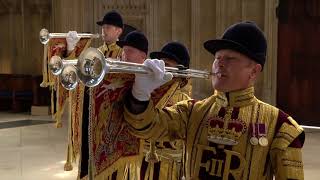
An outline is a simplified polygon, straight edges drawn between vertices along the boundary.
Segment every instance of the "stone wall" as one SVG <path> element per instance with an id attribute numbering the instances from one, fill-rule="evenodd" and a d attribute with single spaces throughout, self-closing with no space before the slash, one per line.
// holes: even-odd
<path id="1" fill-rule="evenodd" d="M 38 40 L 38 32 L 43 27 L 49 28 L 50 32 L 66 32 L 70 30 L 75 30 L 79 32 L 89 32 L 96 33 L 102 30 L 94 23 L 103 18 L 103 16 L 108 10 L 116 9 L 123 15 L 125 23 L 135 27 L 145 33 L 149 39 L 150 43 L 150 51 L 158 50 L 168 41 L 179 41 L 185 44 L 189 49 L 191 56 L 191 68 L 210 71 L 213 56 L 206 52 L 202 45 L 206 40 L 217 38 L 221 36 L 225 28 L 234 23 L 245 20 L 255 21 L 265 33 L 267 37 L 269 45 L 268 52 L 268 59 L 261 77 L 256 85 L 256 93 L 259 98 L 273 104 L 275 103 L 276 93 L 277 29 L 277 20 L 275 14 L 275 10 L 278 4 L 278 0 L 160 0 L 93 0 L 89 1 L 85 0 L 56 0 L 52 1 L 46 0 L 39 0 L 35 1 L 29 0 L 0 0 L 0 23 L 1 27 L 9 27 L 0 29 L 1 35 L 1 42 L 6 44 L 5 48 L 0 50 L 0 73 L 12 73 L 41 74 L 41 65 L 42 47 Z M 211 82 L 208 80 L 193 80 L 193 95 L 197 98 L 202 98 L 207 96 L 212 93 Z M 96 40 L 92 45 L 96 47 L 103 42 Z M 6 6 L 10 6 L 14 10 L 9 10 Z"/>

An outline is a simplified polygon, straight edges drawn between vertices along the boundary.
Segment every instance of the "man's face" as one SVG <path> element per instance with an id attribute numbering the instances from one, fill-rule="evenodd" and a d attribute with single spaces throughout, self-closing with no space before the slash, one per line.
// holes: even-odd
<path id="1" fill-rule="evenodd" d="M 105 24 L 102 27 L 102 31 L 103 39 L 106 44 L 110 44 L 116 42 L 122 32 L 122 29 L 113 25 Z"/>
<path id="2" fill-rule="evenodd" d="M 212 82 L 213 88 L 219 91 L 224 92 L 229 92 L 244 89 L 252 86 L 258 74 L 262 69 L 261 65 L 256 63 L 246 56 L 238 52 L 231 50 L 227 49 L 223 49 L 216 52 L 214 61 L 212 65 L 212 72 L 216 75 L 212 77 Z"/>
<path id="3" fill-rule="evenodd" d="M 136 63 L 143 64 L 143 63 L 146 58 L 146 54 L 142 51 L 136 48 L 129 46 L 123 46 L 122 59 L 127 62 L 131 62 Z"/>

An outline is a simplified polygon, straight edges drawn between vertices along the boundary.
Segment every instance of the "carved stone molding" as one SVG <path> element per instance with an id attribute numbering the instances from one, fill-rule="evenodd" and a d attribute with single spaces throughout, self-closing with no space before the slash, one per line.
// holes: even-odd
<path id="1" fill-rule="evenodd" d="M 127 24 L 134 27 L 138 30 L 144 32 L 146 32 L 146 18 L 143 16 L 131 16 L 126 14 L 126 15 L 123 16 L 126 21 L 124 22 Z"/>
<path id="2" fill-rule="evenodd" d="M 34 14 L 39 13 L 50 13 L 51 11 L 51 1 L 49 0 L 22 0 L 24 1 L 24 5 L 25 9 Z"/>
<path id="3" fill-rule="evenodd" d="M 147 28 L 146 16 L 148 15 L 148 5 L 147 0 L 106 0 L 102 1 L 102 6 L 103 12 L 109 11 L 112 10 L 116 10 L 120 12 L 124 19 L 126 24 L 133 26 L 139 30 L 145 32 Z"/>
<path id="4" fill-rule="evenodd" d="M 126 14 L 146 14 L 147 12 L 147 0 L 106 0 L 102 2 L 104 10 L 105 9 L 116 9 Z"/>
<path id="5" fill-rule="evenodd" d="M 11 14 L 22 14 L 27 12 L 29 14 L 46 13 L 50 13 L 51 9 L 51 1 L 49 0 L 0 0 L 0 15 Z"/>
<path id="6" fill-rule="evenodd" d="M 7 13 L 14 14 L 21 12 L 21 0 L 0 0 L 0 15 L 9 14 Z"/>

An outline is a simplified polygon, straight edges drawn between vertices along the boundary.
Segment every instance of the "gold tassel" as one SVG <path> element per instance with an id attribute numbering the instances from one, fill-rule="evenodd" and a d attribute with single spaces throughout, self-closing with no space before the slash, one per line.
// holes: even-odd
<path id="1" fill-rule="evenodd" d="M 53 86 L 50 86 L 51 94 L 51 114 L 53 119 L 55 119 L 54 114 L 55 114 L 54 109 L 54 90 Z"/>
<path id="2" fill-rule="evenodd" d="M 67 154 L 67 160 L 64 166 L 64 171 L 70 171 L 73 169 L 72 162 L 71 164 L 72 160 L 72 155 L 70 154 L 72 154 L 70 146 L 70 143 L 68 143 Z"/>
<path id="3" fill-rule="evenodd" d="M 55 115 L 54 114 L 55 118 L 55 122 L 56 120 L 55 127 L 58 128 L 62 128 L 62 124 L 61 119 L 62 114 L 61 111 L 57 111 Z"/>
<path id="4" fill-rule="evenodd" d="M 55 126 L 57 128 L 62 128 L 62 123 L 61 122 L 57 122 Z"/>
<path id="5" fill-rule="evenodd" d="M 155 108 L 159 109 L 163 109 L 179 87 L 181 82 L 179 81 L 173 83 L 170 88 L 164 96 L 164 98 L 161 98 L 159 102 L 157 104 Z M 149 152 L 147 152 L 145 159 L 148 162 L 153 164 L 159 162 L 159 158 L 157 153 L 156 152 L 156 144 L 154 140 L 150 139 L 150 148 Z M 153 168 L 153 165 L 152 166 Z"/>
<path id="6" fill-rule="evenodd" d="M 56 128 L 60 128 L 62 127 L 61 118 L 61 111 L 59 105 L 59 98 L 60 100 L 59 96 L 59 92 L 60 88 L 59 89 L 60 85 L 59 87 L 59 80 L 58 83 L 56 90 L 56 109 L 55 118 L 56 124 Z"/>
<path id="7" fill-rule="evenodd" d="M 69 101 L 68 118 L 68 124 L 69 122 L 68 131 L 68 143 L 67 154 L 67 158 L 64 168 L 65 171 L 71 171 L 73 168 L 72 164 L 73 156 L 72 139 L 71 134 L 72 136 L 72 127 L 73 129 L 72 124 L 71 114 L 72 108 L 71 110 L 72 104 L 71 106 L 72 102 L 71 92 L 69 90 Z M 60 122 L 61 124 L 61 121 Z"/>
<path id="8" fill-rule="evenodd" d="M 62 128 L 61 116 L 61 112 L 59 111 L 57 111 L 54 115 L 54 120 L 56 121 L 55 126 L 57 128 Z"/>
<path id="9" fill-rule="evenodd" d="M 44 53 L 43 57 L 44 55 L 43 62 L 43 70 L 42 68 L 43 79 L 42 84 L 41 82 L 40 87 L 47 87 L 48 85 L 48 78 L 47 73 L 48 75 L 47 64 L 48 53 L 47 55 L 48 47 L 48 46 L 46 43 L 44 46 Z"/>
<path id="10" fill-rule="evenodd" d="M 146 161 L 150 163 L 154 163 L 159 162 L 159 158 L 157 152 L 156 154 L 156 150 L 155 141 L 154 140 L 150 140 L 150 148 L 149 152 L 147 152 L 145 159 Z"/>
<path id="11" fill-rule="evenodd" d="M 62 87 L 58 86 L 57 91 L 57 111 L 55 116 L 56 124 L 56 128 L 60 128 L 62 127 L 62 123 L 61 118 L 62 120 L 62 115 L 63 115 L 66 104 L 66 101 L 67 103 L 69 97 L 63 97 L 66 98 L 63 105 L 60 108 L 59 103 L 59 99 L 62 97 L 59 97 L 59 89 Z M 71 119 L 71 115 L 69 115 L 68 119 Z M 70 108 L 69 114 L 71 113 L 71 109 Z"/>

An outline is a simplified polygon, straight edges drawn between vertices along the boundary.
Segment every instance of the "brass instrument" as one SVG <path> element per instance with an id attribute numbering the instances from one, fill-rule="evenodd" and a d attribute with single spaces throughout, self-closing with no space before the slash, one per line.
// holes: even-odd
<path id="1" fill-rule="evenodd" d="M 47 44 L 51 38 L 66 38 L 67 34 L 68 33 L 49 33 L 49 31 L 48 30 L 44 28 L 45 29 L 41 29 L 39 33 L 39 38 L 41 43 L 43 44 Z M 81 38 L 98 38 L 101 36 L 98 34 L 82 33 L 78 33 L 78 36 Z"/>
<path id="2" fill-rule="evenodd" d="M 78 59 L 68 60 L 64 60 L 57 56 L 53 56 L 50 60 L 49 65 L 51 72 L 55 75 L 60 75 L 64 81 L 61 81 L 62 85 L 67 89 L 72 90 L 70 89 L 75 88 L 78 81 L 75 79 L 78 79 L 85 85 L 89 87 L 93 87 L 99 84 L 107 73 L 125 73 L 144 74 L 153 73 L 146 65 L 128 62 L 119 61 L 119 59 L 105 58 L 101 51 L 95 48 L 88 48 L 81 53 Z M 195 78 L 201 78 L 208 79 L 211 75 L 211 73 L 204 71 L 189 69 L 182 69 L 171 67 L 165 67 L 166 73 L 171 73 L 174 77 Z M 74 66 L 72 68 L 68 66 Z M 164 78 L 167 78 L 166 74 Z"/>

